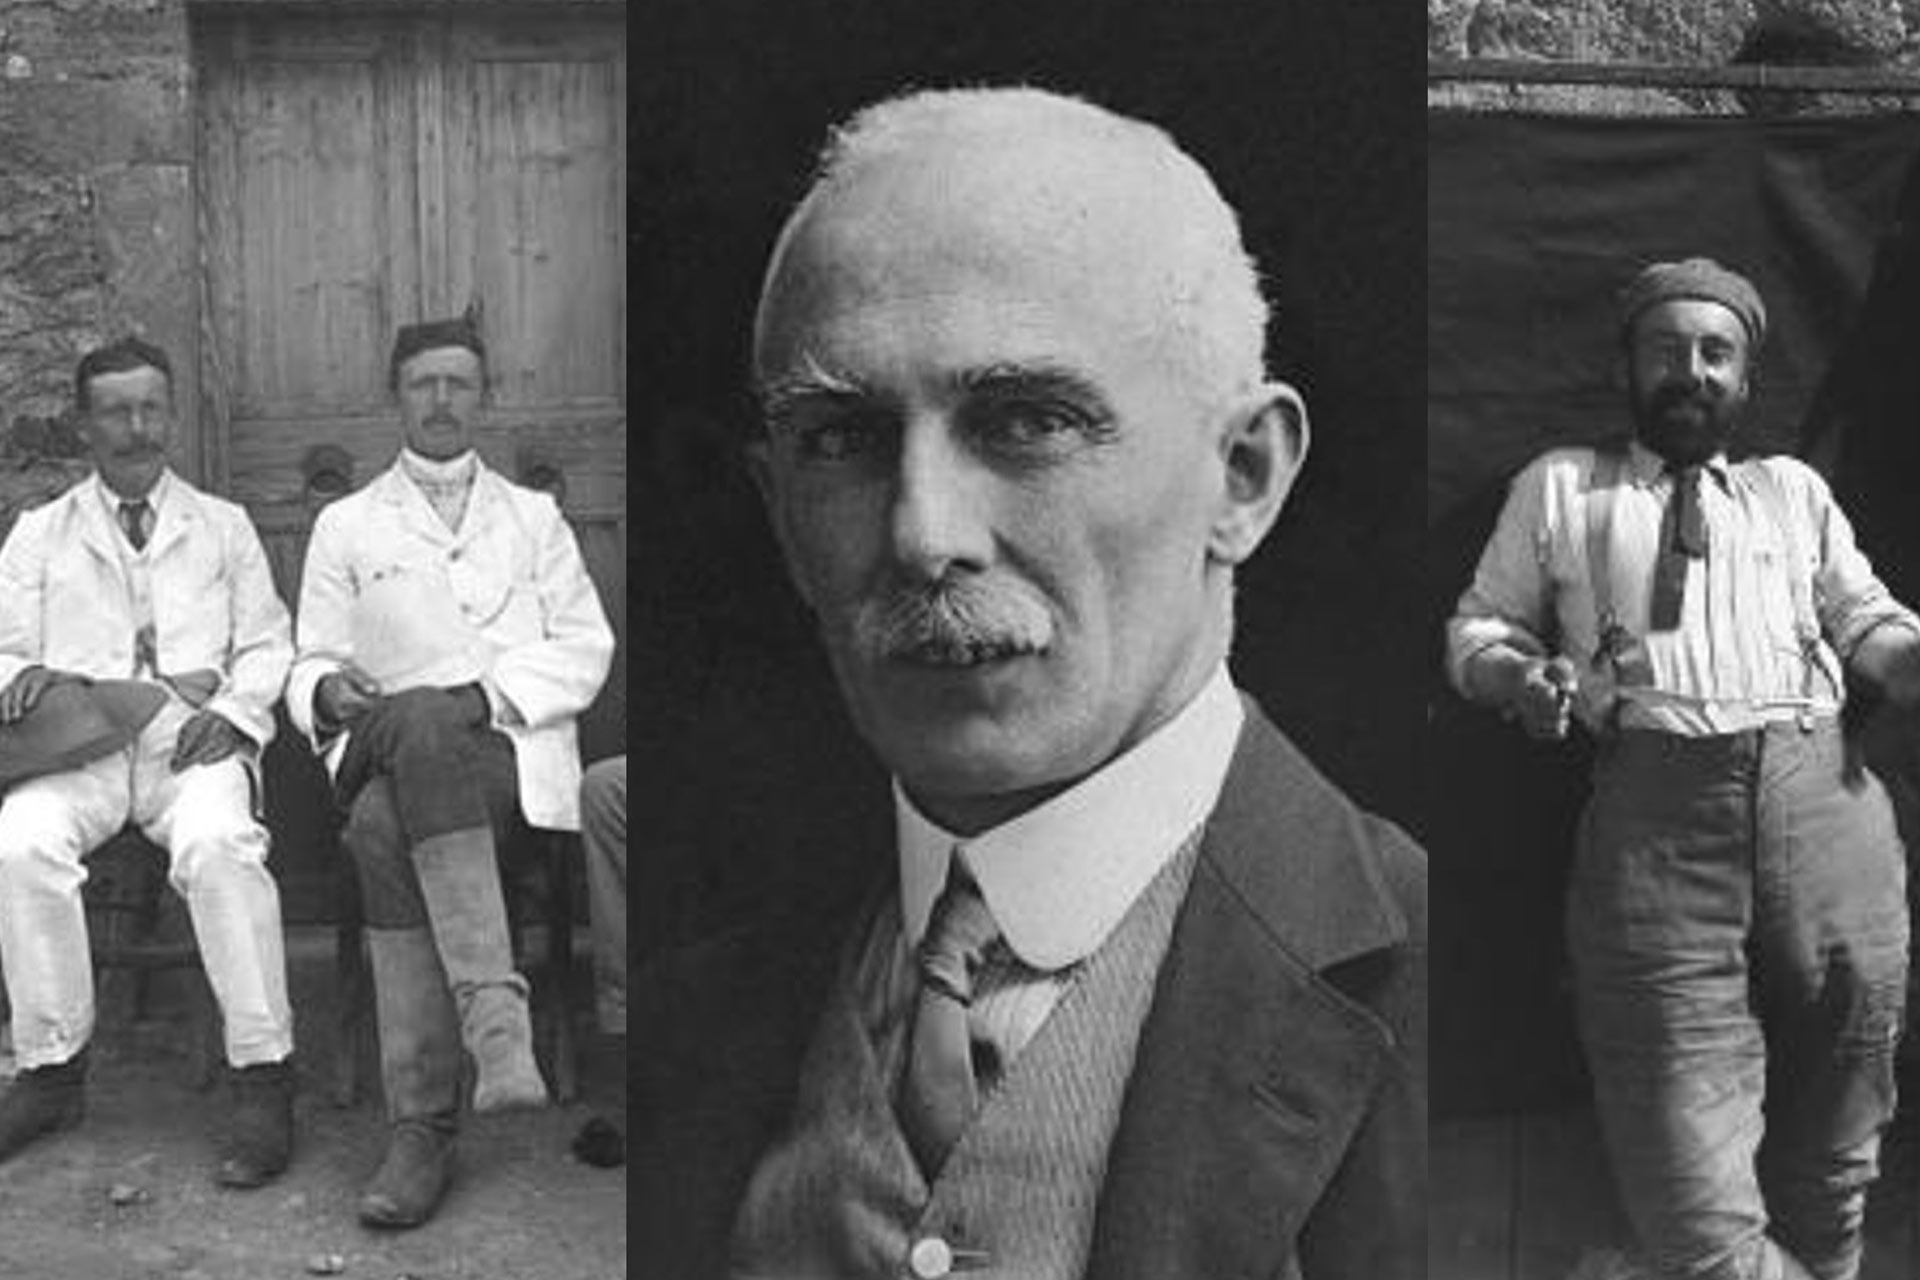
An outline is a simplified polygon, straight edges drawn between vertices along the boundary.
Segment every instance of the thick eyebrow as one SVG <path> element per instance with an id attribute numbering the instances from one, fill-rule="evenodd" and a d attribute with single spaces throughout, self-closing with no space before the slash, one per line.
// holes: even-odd
<path id="1" fill-rule="evenodd" d="M 760 381 L 754 390 L 763 420 L 771 424 L 780 421 L 801 405 L 811 401 L 847 401 L 871 398 L 871 391 L 856 379 L 831 371 L 809 355 L 802 358 L 801 368 Z"/>
<path id="2" fill-rule="evenodd" d="M 951 382 L 956 391 L 967 394 L 983 394 L 993 396 L 1032 396 L 1073 400 L 1105 414 L 1109 412 L 1106 397 L 1094 383 L 1077 371 L 1067 367 L 1043 362 L 1033 363 L 999 362 L 958 371 L 952 376 Z"/>

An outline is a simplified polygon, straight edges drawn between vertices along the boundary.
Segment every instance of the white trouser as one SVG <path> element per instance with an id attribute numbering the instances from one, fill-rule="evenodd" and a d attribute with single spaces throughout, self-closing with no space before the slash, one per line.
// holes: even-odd
<path id="1" fill-rule="evenodd" d="M 180 728 L 193 711 L 176 697 L 160 710 L 133 746 L 84 767 L 18 784 L 0 799 L 0 963 L 11 1004 L 14 1051 L 23 1070 L 65 1062 L 87 1043 L 94 1026 L 93 983 L 81 891 L 86 875 L 82 858 L 130 822 L 169 853 L 169 883 L 186 899 L 203 963 L 223 1015 L 227 1058 L 236 1067 L 281 1060 L 292 1050 L 292 1023 L 286 990 L 284 951 L 277 888 L 265 865 L 269 836 L 252 815 L 248 768 L 236 757 L 174 773 L 167 766 Z"/>

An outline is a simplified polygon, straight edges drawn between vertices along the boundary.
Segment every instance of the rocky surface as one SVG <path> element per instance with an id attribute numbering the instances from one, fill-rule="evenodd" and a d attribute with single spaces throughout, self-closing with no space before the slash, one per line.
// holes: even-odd
<path id="1" fill-rule="evenodd" d="M 1690 67 L 1742 65 L 1859 68 L 1866 72 L 1920 71 L 1920 0 L 1554 0 L 1428 0 L 1428 52 L 1435 63 L 1465 58 Z M 1850 112 L 1911 108 L 1899 95 L 1870 97 L 1857 93 L 1767 93 L 1649 87 L 1438 82 L 1429 87 L 1429 105 L 1448 108 L 1625 114 L 1701 114 Z"/>
<path id="2" fill-rule="evenodd" d="M 181 0 L 0 0 L 0 537 L 20 510 L 58 492 L 84 471 L 74 430 L 71 381 L 74 364 L 88 346 L 133 332 L 160 343 L 174 354 L 182 404 L 192 404 L 195 354 L 188 187 L 191 140 L 187 17 Z"/>
<path id="3" fill-rule="evenodd" d="M 1703 65 L 1760 60 L 1769 46 L 1800 56 L 1765 60 L 1874 65 L 1911 62 L 1920 52 L 1920 0 L 1640 0 L 1428 0 L 1429 54 L 1437 58 L 1475 57 Z"/>

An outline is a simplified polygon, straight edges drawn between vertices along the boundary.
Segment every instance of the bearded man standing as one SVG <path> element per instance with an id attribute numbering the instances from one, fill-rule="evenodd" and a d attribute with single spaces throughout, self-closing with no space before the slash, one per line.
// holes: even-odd
<path id="1" fill-rule="evenodd" d="M 1521 472 L 1449 629 L 1450 677 L 1466 697 L 1502 710 L 1536 738 L 1562 738 L 1575 720 L 1597 739 L 1594 779 L 1571 882 L 1567 919 L 1580 1026 L 1613 1175 L 1638 1243 L 1635 1255 L 1591 1255 L 1581 1276 L 1725 1280 L 1852 1280 L 1859 1272 L 1863 1207 L 1893 1103 L 1894 1052 L 1904 998 L 1908 935 L 1901 852 L 1885 792 L 1872 778 L 1847 769 L 1839 719 L 1846 667 L 1903 704 L 1920 701 L 1920 622 L 1878 582 L 1822 479 L 1789 457 L 1729 460 L 1766 332 L 1766 308 L 1748 279 L 1698 258 L 1645 267 L 1624 292 L 1618 319 L 1634 422 L 1630 441 L 1551 451 Z"/>

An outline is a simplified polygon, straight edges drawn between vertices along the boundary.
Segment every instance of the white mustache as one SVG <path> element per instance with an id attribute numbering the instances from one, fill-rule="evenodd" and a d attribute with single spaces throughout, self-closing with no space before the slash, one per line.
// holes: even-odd
<path id="1" fill-rule="evenodd" d="M 868 661 L 903 659 L 932 664 L 960 666 L 1001 658 L 1041 652 L 1050 646 L 1053 636 L 1052 618 L 1044 604 L 1023 588 L 968 579 L 945 580 L 924 589 L 905 591 L 862 601 L 852 617 L 852 635 L 857 652 Z"/>

